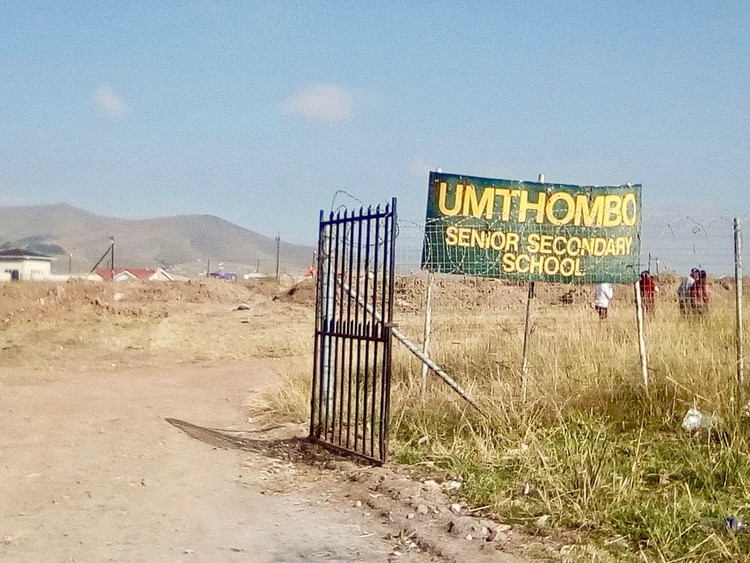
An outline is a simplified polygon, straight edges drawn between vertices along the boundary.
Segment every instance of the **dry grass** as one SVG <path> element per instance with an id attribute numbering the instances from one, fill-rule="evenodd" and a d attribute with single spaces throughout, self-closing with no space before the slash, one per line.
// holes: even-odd
<path id="1" fill-rule="evenodd" d="M 580 543 L 565 550 L 565 560 L 597 560 L 741 561 L 750 549 L 750 537 L 721 529 L 723 517 L 750 515 L 750 423 L 739 414 L 746 398 L 735 387 L 734 311 L 731 291 L 717 291 L 711 313 L 704 319 L 682 319 L 666 291 L 656 317 L 646 322 L 650 362 L 649 387 L 642 386 L 634 314 L 627 288 L 620 288 L 621 298 L 602 324 L 585 303 L 564 307 L 550 299 L 537 304 L 527 380 L 520 373 L 524 310 L 496 307 L 497 312 L 467 308 L 456 298 L 435 304 L 432 357 L 472 393 L 490 417 L 482 418 L 440 383 L 431 382 L 426 396 L 421 394 L 420 364 L 397 346 L 393 409 L 395 458 L 408 463 L 430 461 L 465 478 L 464 496 L 475 505 L 488 506 L 497 514 L 543 535 L 569 529 L 580 536 Z M 691 436 L 679 427 L 686 410 L 693 405 L 724 420 L 718 431 Z M 399 321 L 412 335 L 421 333 L 421 319 L 416 315 Z"/>

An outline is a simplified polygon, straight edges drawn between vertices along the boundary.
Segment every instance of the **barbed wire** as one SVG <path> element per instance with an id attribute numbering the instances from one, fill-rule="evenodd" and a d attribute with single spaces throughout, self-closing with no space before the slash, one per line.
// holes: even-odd
<path id="1" fill-rule="evenodd" d="M 733 274 L 734 254 L 734 217 L 724 216 L 701 217 L 693 215 L 669 214 L 646 216 L 643 221 L 641 239 L 641 269 L 647 269 L 655 273 L 673 272 L 677 273 L 688 272 L 695 267 L 706 270 L 716 276 Z M 399 219 L 399 236 L 397 240 L 397 263 L 400 272 L 418 272 L 421 268 L 425 237 L 431 227 L 423 220 Z M 464 272 L 463 263 L 457 259 L 447 271 Z M 746 229 L 750 230 L 750 216 L 739 217 Z M 750 245 L 743 245 L 743 259 L 750 257 Z M 550 228 L 548 233 L 566 235 L 566 230 Z M 497 256 L 491 256 L 489 269 L 497 260 Z M 446 255 L 438 258 L 450 261 L 453 257 Z M 483 271 L 473 271 L 472 275 L 482 276 Z"/>

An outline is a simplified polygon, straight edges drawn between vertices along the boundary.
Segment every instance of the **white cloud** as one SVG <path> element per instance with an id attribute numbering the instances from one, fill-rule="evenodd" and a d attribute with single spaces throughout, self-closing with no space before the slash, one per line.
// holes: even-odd
<path id="1" fill-rule="evenodd" d="M 111 117 L 121 117 L 129 111 L 129 107 L 124 100 L 114 89 L 107 85 L 102 85 L 97 88 L 92 95 L 92 98 L 97 107 L 105 114 Z"/>
<path id="2" fill-rule="evenodd" d="M 286 114 L 298 116 L 311 121 L 332 123 L 346 121 L 352 114 L 352 99 L 350 93 L 337 85 L 313 85 L 296 93 L 281 104 L 281 111 Z"/>

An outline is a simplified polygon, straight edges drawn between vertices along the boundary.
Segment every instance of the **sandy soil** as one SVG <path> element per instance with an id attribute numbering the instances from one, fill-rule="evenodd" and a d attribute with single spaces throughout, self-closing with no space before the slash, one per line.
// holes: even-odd
<path id="1" fill-rule="evenodd" d="M 256 292 L 254 301 L 234 287 L 226 296 L 218 286 L 191 288 L 179 300 L 128 289 L 131 296 L 114 300 L 111 290 L 95 295 L 77 286 L 46 288 L 39 286 L 25 299 L 20 288 L 4 288 L 1 329 L 6 336 L 0 379 L 0 491 L 0 561 L 270 561 L 519 561 L 502 551 L 521 541 L 509 527 L 451 512 L 451 501 L 440 483 L 408 479 L 395 468 L 372 468 L 337 459 L 303 441 L 305 426 L 273 423 L 273 415 L 249 416 L 251 403 L 256 410 L 261 392 L 275 386 L 285 365 L 276 350 L 261 357 L 204 362 L 182 356 L 170 358 L 169 351 L 155 346 L 153 331 L 143 346 L 127 343 L 105 355 L 87 356 L 87 351 L 98 346 L 92 337 L 64 335 L 62 344 L 49 335 L 41 340 L 35 331 L 20 331 L 43 310 L 63 316 L 77 310 L 80 322 L 96 319 L 98 330 L 129 315 L 149 325 L 197 314 L 207 322 L 225 322 L 229 303 L 255 302 L 254 312 L 232 319 L 235 324 L 260 321 L 277 306 L 289 318 L 309 319 L 309 312 L 288 307 L 301 293 L 286 300 Z M 207 296 L 199 310 L 189 307 L 201 290 Z M 61 328 L 47 325 L 38 329 L 60 333 Z M 45 365 L 33 364 L 37 350 Z M 211 317 L 210 307 L 219 308 L 222 314 Z"/>

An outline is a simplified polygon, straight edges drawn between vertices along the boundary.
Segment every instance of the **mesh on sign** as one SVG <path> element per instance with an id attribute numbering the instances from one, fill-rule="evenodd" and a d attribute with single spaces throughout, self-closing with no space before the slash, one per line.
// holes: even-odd
<path id="1" fill-rule="evenodd" d="M 631 282 L 638 278 L 641 240 L 640 229 L 640 185 L 612 186 L 580 186 L 499 180 L 431 172 L 421 264 L 424 269 L 434 272 L 528 281 L 544 281 L 570 283 Z"/>

